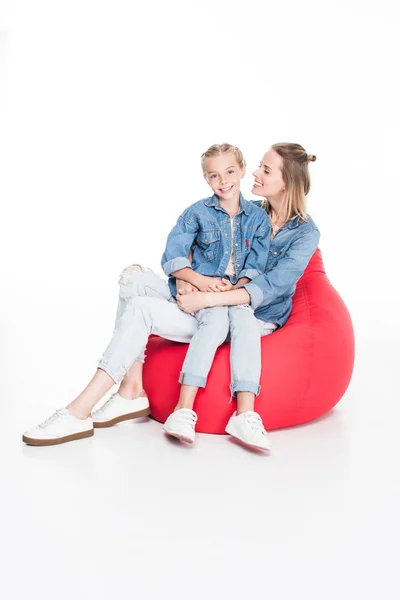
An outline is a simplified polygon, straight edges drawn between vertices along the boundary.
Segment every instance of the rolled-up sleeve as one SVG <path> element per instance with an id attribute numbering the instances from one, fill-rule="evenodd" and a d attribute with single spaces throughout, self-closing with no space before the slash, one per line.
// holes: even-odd
<path id="1" fill-rule="evenodd" d="M 317 228 L 309 229 L 295 240 L 274 268 L 255 278 L 249 283 L 239 286 L 245 288 L 248 292 L 251 298 L 250 305 L 254 310 L 262 305 L 269 305 L 277 298 L 287 293 L 297 282 L 304 272 L 307 265 L 318 246 L 320 235 Z"/>
<path id="2" fill-rule="evenodd" d="M 252 240 L 251 247 L 242 269 L 238 276 L 238 279 L 245 277 L 252 280 L 265 272 L 270 244 L 270 234 L 271 228 L 268 217 L 264 217 Z"/>
<path id="3" fill-rule="evenodd" d="M 173 272 L 187 267 L 191 268 L 191 264 L 188 258 L 189 253 L 198 231 L 198 222 L 190 207 L 180 217 L 168 236 L 165 250 L 161 260 L 161 265 L 165 275 L 169 277 Z"/>

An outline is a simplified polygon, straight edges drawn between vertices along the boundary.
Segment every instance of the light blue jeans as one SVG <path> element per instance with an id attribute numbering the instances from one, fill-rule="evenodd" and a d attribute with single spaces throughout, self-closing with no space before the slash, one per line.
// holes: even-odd
<path id="1" fill-rule="evenodd" d="M 255 318 L 252 309 L 247 305 L 231 307 L 217 307 L 200 310 L 193 316 L 182 312 L 170 292 L 167 282 L 147 268 L 137 265 L 133 265 L 122 273 L 119 280 L 120 292 L 113 336 L 97 367 L 107 372 L 116 383 L 120 382 L 135 361 L 144 362 L 144 353 L 150 333 L 167 339 L 190 344 L 182 369 L 179 382 L 204 388 L 217 348 L 230 337 L 231 343 L 231 392 L 234 397 L 238 391 L 248 391 L 258 394 L 261 368 L 261 355 L 260 338 L 274 331 L 275 325 Z"/>

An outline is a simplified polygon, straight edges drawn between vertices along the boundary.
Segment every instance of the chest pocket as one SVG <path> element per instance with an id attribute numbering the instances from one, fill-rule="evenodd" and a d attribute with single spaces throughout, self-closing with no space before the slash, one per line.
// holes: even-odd
<path id="1" fill-rule="evenodd" d="M 267 264 L 267 270 L 274 268 L 277 264 L 284 254 L 284 247 L 272 246 L 271 246 L 269 250 Z"/>
<path id="2" fill-rule="evenodd" d="M 212 230 L 204 230 L 199 233 L 196 239 L 196 242 L 199 248 L 202 255 L 206 261 L 210 261 L 216 258 L 218 253 L 220 242 L 220 238 L 221 234 L 219 230 L 214 229 Z"/>

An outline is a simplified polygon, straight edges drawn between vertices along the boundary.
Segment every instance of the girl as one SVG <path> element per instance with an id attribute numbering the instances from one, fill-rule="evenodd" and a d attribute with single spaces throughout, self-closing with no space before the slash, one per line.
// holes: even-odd
<path id="1" fill-rule="evenodd" d="M 257 391 L 260 367 L 260 336 L 271 332 L 275 326 L 265 327 L 264 321 L 255 321 L 249 307 L 236 306 L 229 310 L 200 311 L 195 317 L 186 314 L 178 308 L 174 295 L 176 289 L 174 276 L 179 275 L 183 281 L 190 282 L 200 290 L 211 290 L 215 293 L 248 283 L 265 269 L 270 226 L 265 212 L 244 200 L 239 191 L 240 178 L 244 173 L 244 161 L 241 152 L 235 147 L 224 145 L 211 147 L 203 157 L 205 175 L 215 193 L 212 197 L 195 204 L 184 212 L 170 236 L 163 259 L 165 273 L 173 276 L 169 286 L 149 270 L 136 266 L 126 269 L 120 279 L 121 288 L 114 335 L 98 366 L 98 370 L 83 392 L 65 408 L 57 411 L 47 420 L 24 434 L 23 441 L 33 445 L 52 445 L 94 435 L 93 424 L 98 427 L 109 426 L 121 421 L 149 414 L 149 404 L 142 386 L 142 367 L 144 360 L 144 350 L 150 333 L 176 341 L 189 342 L 203 325 L 210 331 L 211 325 L 218 324 L 218 335 L 213 336 L 200 370 L 192 356 L 200 357 L 197 339 L 204 339 L 203 335 L 197 337 L 189 351 L 182 373 L 182 392 L 176 411 L 165 425 L 168 432 L 191 441 L 194 436 L 195 414 L 191 409 L 198 386 L 204 385 L 217 346 L 225 340 L 229 325 L 232 331 L 241 331 L 239 339 L 243 339 L 240 356 L 232 355 L 232 393 L 238 395 L 238 404 L 244 410 Z M 91 409 L 111 388 L 123 379 L 119 393 L 115 394 L 91 417 Z M 265 431 L 257 425 L 254 429 L 255 443 L 264 448 L 269 447 Z M 186 258 L 193 244 L 193 266 Z M 222 281 L 214 278 L 224 274 L 230 279 Z M 254 341 L 254 352 L 242 351 L 250 348 Z"/>
<path id="2" fill-rule="evenodd" d="M 168 237 L 167 247 L 162 260 L 163 269 L 166 275 L 173 276 L 170 280 L 171 293 L 176 296 L 175 276 L 202 290 L 223 291 L 236 288 L 264 272 L 268 253 L 270 225 L 265 212 L 243 198 L 240 192 L 240 179 L 245 174 L 245 165 L 242 153 L 238 149 L 227 144 L 211 146 L 202 157 L 203 175 L 214 193 L 212 197 L 196 203 L 184 211 Z M 196 311 L 194 315 L 200 326 L 191 341 L 180 376 L 181 390 L 177 406 L 163 426 L 166 432 L 187 442 L 193 442 L 197 417 L 193 405 L 199 387 L 204 387 L 217 349 L 226 339 L 229 331 L 232 339 L 231 347 L 232 395 L 236 396 L 238 392 L 258 393 L 261 367 L 260 332 L 256 321 L 248 306 L 219 306 Z M 228 278 L 218 282 L 209 278 L 222 275 Z M 187 256 L 193 246 L 193 263 L 189 262 Z M 261 438 L 264 447 L 268 442 L 265 434 Z"/>

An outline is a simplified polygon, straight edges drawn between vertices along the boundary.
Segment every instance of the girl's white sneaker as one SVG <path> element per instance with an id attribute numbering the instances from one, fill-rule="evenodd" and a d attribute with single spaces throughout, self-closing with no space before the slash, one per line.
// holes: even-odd
<path id="1" fill-rule="evenodd" d="M 197 415 L 193 410 L 183 408 L 175 411 L 168 417 L 163 426 L 164 431 L 170 435 L 187 442 L 192 443 L 195 438 L 195 427 L 197 420 Z"/>
<path id="2" fill-rule="evenodd" d="M 230 419 L 226 427 L 226 432 L 250 447 L 265 450 L 270 450 L 271 446 L 270 441 L 259 414 L 253 411 L 247 411 L 239 415 L 235 412 Z"/>
<path id="3" fill-rule="evenodd" d="M 114 393 L 99 409 L 93 412 L 93 424 L 95 428 L 109 427 L 123 421 L 146 416 L 150 414 L 150 405 L 147 397 L 141 397 L 134 399 L 125 399 L 117 393 Z"/>
<path id="4" fill-rule="evenodd" d="M 40 424 L 24 433 L 22 438 L 25 443 L 29 445 L 42 446 L 54 445 L 93 436 L 94 432 L 92 418 L 83 419 L 79 419 L 73 416 L 65 407 L 58 410 L 47 419 Z"/>

